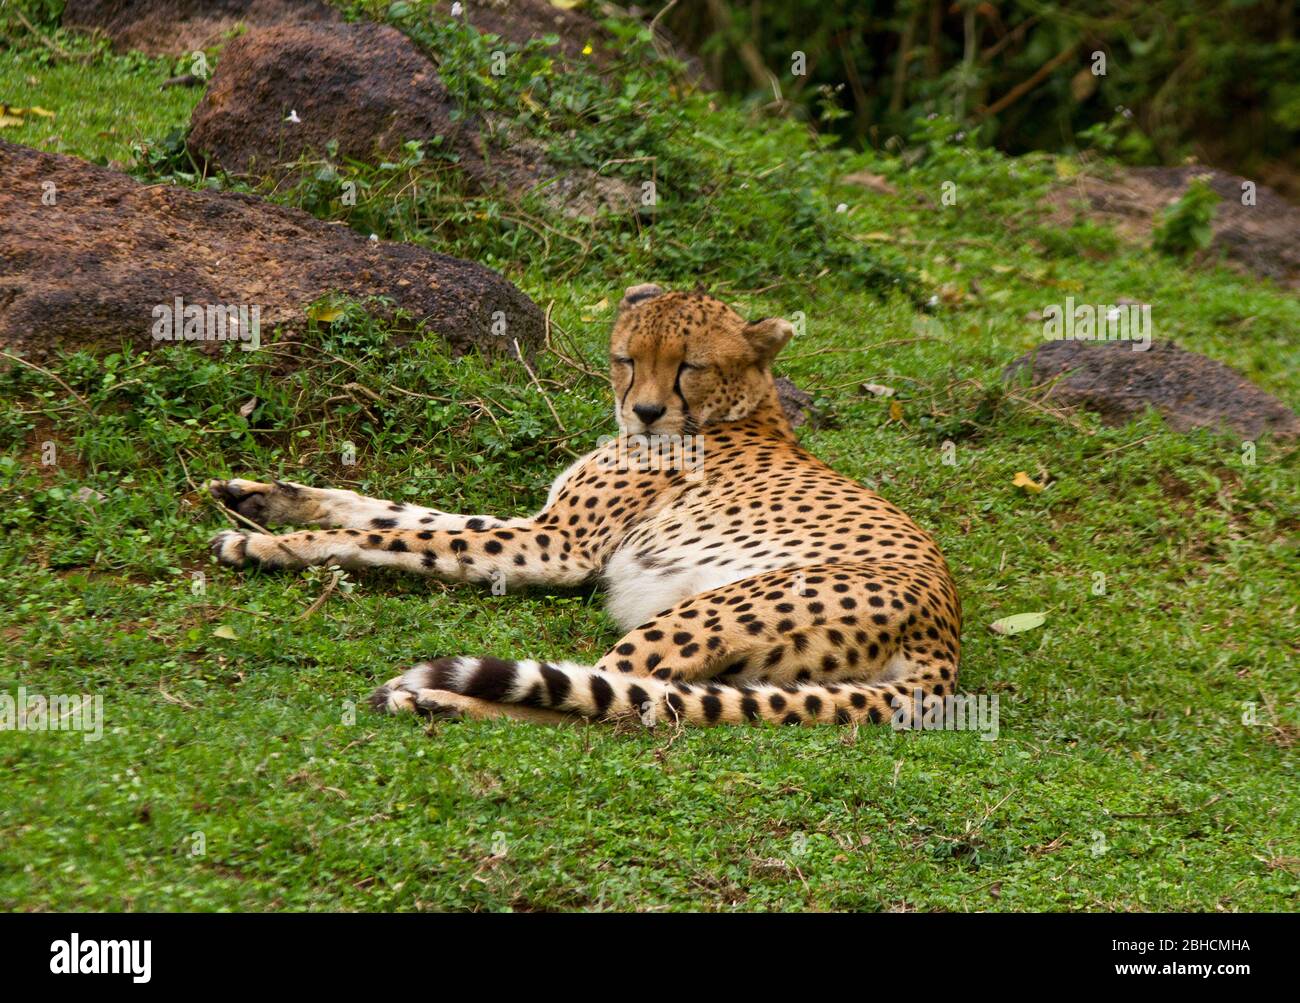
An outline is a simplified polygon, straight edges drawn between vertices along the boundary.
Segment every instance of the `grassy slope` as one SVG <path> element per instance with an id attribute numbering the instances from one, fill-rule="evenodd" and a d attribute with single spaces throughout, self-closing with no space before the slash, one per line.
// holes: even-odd
<path id="1" fill-rule="evenodd" d="M 5 375 L 0 416 L 1 687 L 105 696 L 106 736 L 93 744 L 72 733 L 0 735 L 0 906 L 6 908 L 1291 909 L 1300 890 L 1294 774 L 1297 481 L 1294 460 L 1264 442 L 1252 468 L 1231 439 L 1170 434 L 1154 417 L 1118 430 L 1047 415 L 997 390 L 1000 367 L 1042 337 L 1025 315 L 1059 300 L 1152 302 L 1158 332 L 1233 365 L 1294 406 L 1300 401 L 1296 300 L 1214 266 L 1189 267 L 1116 243 L 1103 230 L 1046 230 L 1034 216 L 1053 163 L 1009 162 L 934 140 L 921 164 L 813 152 L 804 134 L 701 99 L 670 100 L 656 84 L 604 109 L 591 146 L 617 145 L 638 122 L 657 125 L 663 202 L 652 245 L 629 224 L 524 226 L 540 218 L 431 187 L 425 217 L 384 200 L 396 186 L 377 173 L 353 224 L 488 260 L 545 305 L 590 366 L 599 369 L 613 302 L 627 282 L 699 276 L 756 315 L 805 311 L 808 332 L 789 349 L 782 370 L 816 393 L 834 420 L 803 440 L 840 469 L 874 484 L 939 536 L 964 592 L 964 688 L 1001 698 L 1001 735 L 736 728 L 673 734 L 474 723 L 423 725 L 352 710 L 375 683 L 414 659 L 444 652 L 594 657 L 618 636 L 595 594 L 500 597 L 387 576 L 364 577 L 305 620 L 321 577 L 236 575 L 210 564 L 203 543 L 221 523 L 189 481 L 230 472 L 285 475 L 469 511 L 524 512 L 543 500 L 548 478 L 603 431 L 609 406 L 599 382 L 552 358 L 540 374 L 568 435 L 557 434 L 547 403 L 512 370 L 443 358 L 432 341 L 399 354 L 383 351 L 384 334 L 357 312 L 320 338 L 347 366 L 316 354 L 294 378 L 273 379 L 247 354 L 209 362 L 182 351 L 67 358 L 56 369 L 87 403 L 30 369 Z M 171 66 L 105 59 L 71 73 L 0 52 L 0 98 L 58 112 L 4 137 L 115 160 L 130 156 L 121 136 L 161 136 L 184 124 L 194 92 L 156 92 Z M 825 257 L 837 239 L 857 240 L 942 303 L 928 312 L 900 293 L 877 294 Z M 838 172 L 863 167 L 888 174 L 905 195 L 894 199 L 831 183 Z M 1042 609 L 1047 626 L 1013 638 L 991 635 L 986 625 L 1007 613 Z M 864 380 L 898 387 L 904 420 L 857 389 Z M 1035 497 L 1011 486 L 1018 469 L 1052 483 Z M 117 125 L 117 140 L 81 110 L 99 104 Z M 942 181 L 958 183 L 958 206 L 939 204 Z M 350 381 L 371 386 L 383 403 L 340 389 Z M 39 465 L 44 441 L 58 444 L 59 464 Z M 944 439 L 957 442 L 956 467 L 940 462 Z M 357 466 L 338 462 L 346 441 L 358 444 Z M 447 399 L 436 401 L 385 392 L 392 385 Z M 1273 725 L 1242 725 L 1244 703 Z M 290 197 L 338 216 L 308 192 Z M 77 502 L 86 485 L 105 497 Z"/>

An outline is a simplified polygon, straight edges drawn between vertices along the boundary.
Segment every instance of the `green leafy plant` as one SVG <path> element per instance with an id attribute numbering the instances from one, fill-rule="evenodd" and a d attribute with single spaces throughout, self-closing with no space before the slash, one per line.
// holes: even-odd
<path id="1" fill-rule="evenodd" d="M 1162 211 L 1161 220 L 1152 232 L 1153 246 L 1156 250 L 1178 257 L 1183 257 L 1209 248 L 1213 235 L 1212 225 L 1217 204 L 1221 200 L 1204 178 L 1194 178 L 1181 197 Z"/>

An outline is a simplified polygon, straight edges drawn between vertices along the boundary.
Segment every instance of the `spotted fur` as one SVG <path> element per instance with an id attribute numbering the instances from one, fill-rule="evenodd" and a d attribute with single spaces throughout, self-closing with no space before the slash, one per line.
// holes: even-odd
<path id="1" fill-rule="evenodd" d="M 333 563 L 350 569 L 392 567 L 453 581 L 519 588 L 605 582 L 610 613 L 627 633 L 594 666 L 481 657 L 440 658 L 415 667 L 379 689 L 371 700 L 379 710 L 544 720 L 638 718 L 646 723 L 881 723 L 914 701 L 953 693 L 959 667 L 961 612 L 954 584 L 935 541 L 889 501 L 826 466 L 799 446 L 779 405 L 769 366 L 792 332 L 783 319 L 746 320 L 707 294 L 629 288 L 611 337 L 611 375 L 621 436 L 577 461 L 555 481 L 543 511 L 524 519 L 469 516 L 284 482 L 218 481 L 209 486 L 220 502 L 263 525 L 287 523 L 320 527 L 282 535 L 227 531 L 214 538 L 213 549 L 222 564 L 286 569 Z"/>

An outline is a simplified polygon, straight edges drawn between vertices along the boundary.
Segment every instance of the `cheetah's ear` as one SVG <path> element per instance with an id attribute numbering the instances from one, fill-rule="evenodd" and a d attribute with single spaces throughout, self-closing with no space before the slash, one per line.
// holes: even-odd
<path id="1" fill-rule="evenodd" d="M 646 283 L 628 287 L 619 306 L 620 311 L 660 295 L 665 291 L 659 286 L 652 283 Z"/>
<path id="2" fill-rule="evenodd" d="M 770 363 L 794 334 L 794 328 L 789 322 L 781 318 L 765 318 L 748 324 L 744 329 L 745 336 L 755 351 L 760 362 L 765 365 Z"/>

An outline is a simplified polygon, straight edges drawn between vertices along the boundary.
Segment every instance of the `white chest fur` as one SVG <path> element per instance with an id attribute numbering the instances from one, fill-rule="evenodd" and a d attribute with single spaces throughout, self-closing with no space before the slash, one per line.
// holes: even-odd
<path id="1" fill-rule="evenodd" d="M 606 608 L 619 627 L 626 631 L 647 622 L 688 597 L 738 581 L 776 566 L 774 562 L 754 562 L 736 563 L 723 567 L 698 565 L 698 560 L 707 552 L 694 548 L 670 547 L 654 550 L 644 558 L 645 547 L 627 546 L 615 552 L 605 568 Z M 716 556 L 719 550 L 707 551 Z"/>

